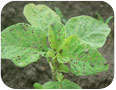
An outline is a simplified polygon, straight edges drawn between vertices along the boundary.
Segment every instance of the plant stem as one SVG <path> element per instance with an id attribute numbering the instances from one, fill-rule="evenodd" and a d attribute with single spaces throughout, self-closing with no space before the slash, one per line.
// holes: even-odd
<path id="1" fill-rule="evenodd" d="M 51 62 L 49 62 L 50 67 L 52 72 L 52 80 L 55 81 L 56 81 L 56 71 Z"/>
<path id="2" fill-rule="evenodd" d="M 57 61 L 55 60 L 53 61 L 49 61 L 49 63 L 52 73 L 52 80 L 54 81 L 58 81 L 56 80 L 61 81 L 62 81 L 62 80 L 64 76 L 61 75 L 63 74 L 57 71 L 59 70 L 57 70 L 59 65 Z M 57 79 L 56 77 L 57 75 Z"/>
<path id="3" fill-rule="evenodd" d="M 56 76 L 56 72 L 52 72 L 52 79 L 53 81 L 57 81 Z"/>

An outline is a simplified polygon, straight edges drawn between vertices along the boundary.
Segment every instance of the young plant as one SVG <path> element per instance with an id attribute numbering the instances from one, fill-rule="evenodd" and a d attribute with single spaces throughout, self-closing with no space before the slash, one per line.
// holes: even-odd
<path id="1" fill-rule="evenodd" d="M 61 10 L 57 7 L 54 8 L 57 15 L 59 15 L 59 17 L 60 17 L 62 22 L 65 24 L 67 22 L 63 15 Z"/>
<path id="2" fill-rule="evenodd" d="M 34 83 L 34 88 L 39 89 L 80 89 L 80 87 L 76 84 L 67 79 L 64 79 L 64 77 L 62 73 L 67 73 L 71 72 L 77 76 L 81 76 L 92 75 L 108 70 L 109 66 L 107 62 L 97 49 L 102 47 L 105 43 L 106 39 L 110 32 L 110 29 L 107 24 L 104 23 L 100 21 L 89 16 L 81 16 L 73 17 L 67 21 L 65 25 L 62 24 L 60 18 L 55 12 L 45 5 L 35 5 L 31 3 L 27 4 L 24 8 L 24 15 L 30 24 L 23 23 L 19 23 L 8 27 L 4 30 L 3 30 L 1 35 L 2 47 L 2 58 L 11 60 L 17 67 L 24 67 L 30 64 L 39 60 L 41 56 L 45 57 L 51 68 L 52 76 L 53 81 L 48 82 L 42 85 L 38 83 Z M 67 66 L 67 63 L 70 64 L 70 67 Z"/>
<path id="3" fill-rule="evenodd" d="M 113 16 L 109 16 L 105 21 L 104 18 L 99 14 L 101 13 L 96 12 L 97 19 L 107 24 L 110 24 L 108 23 L 112 20 L 110 19 L 113 19 Z"/>

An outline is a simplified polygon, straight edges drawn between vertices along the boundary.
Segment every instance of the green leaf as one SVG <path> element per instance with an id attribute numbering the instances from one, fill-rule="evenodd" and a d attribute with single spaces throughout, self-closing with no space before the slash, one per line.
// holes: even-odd
<path id="1" fill-rule="evenodd" d="M 2 31 L 2 36 L 1 34 L 2 42 L 2 58 L 4 59 L 8 59 L 12 60 L 12 61 L 16 66 L 23 67 L 33 62 L 36 62 L 40 57 L 41 53 L 47 51 L 47 46 L 46 37 L 42 31 L 27 24 L 22 23 L 18 23 L 20 24 L 13 25 L 9 27 Z"/>
<path id="2" fill-rule="evenodd" d="M 89 75 L 96 74 L 100 72 L 102 72 L 108 70 L 109 66 L 104 58 L 97 50 L 98 49 L 93 48 L 90 46 L 86 44 L 81 44 L 77 46 L 79 47 L 74 51 L 74 57 L 72 61 L 70 62 L 71 68 L 72 73 L 76 75 L 76 76 L 85 75 Z"/>
<path id="3" fill-rule="evenodd" d="M 59 17 L 63 20 L 62 21 L 65 25 L 66 21 L 66 20 L 63 15 L 61 10 L 59 8 L 55 7 L 56 14 L 60 16 Z"/>
<path id="4" fill-rule="evenodd" d="M 71 41 L 73 37 L 74 36 L 70 36 L 66 38 L 61 42 L 61 44 L 58 49 L 58 51 L 60 54 L 64 51 L 62 51 L 65 47 L 66 51 L 68 48 L 67 48 Z"/>
<path id="5" fill-rule="evenodd" d="M 61 19 L 60 18 L 55 12 L 45 5 L 36 5 L 32 3 L 29 4 L 28 4 L 24 7 L 24 11 L 23 12 L 25 16 L 29 23 L 35 27 L 39 27 L 46 33 L 47 33 L 46 29 L 47 31 L 49 26 L 50 25 L 54 23 L 61 23 Z"/>
<path id="6" fill-rule="evenodd" d="M 69 62 L 71 57 L 72 57 L 72 54 L 76 47 L 77 41 L 77 36 L 73 35 L 70 36 L 66 38 L 62 41 L 60 46 L 59 47 L 57 51 L 58 52 L 57 59 L 59 63 L 65 63 Z"/>
<path id="7" fill-rule="evenodd" d="M 68 35 L 70 35 L 74 34 L 78 36 L 81 41 L 82 42 L 83 42 L 92 46 L 92 47 L 99 48 L 103 46 L 109 33 L 110 33 L 110 29 L 107 24 L 104 23 L 91 17 L 87 16 L 79 16 L 71 18 L 67 23 L 66 22 L 65 29 Z"/>
<path id="8" fill-rule="evenodd" d="M 64 27 L 65 26 L 61 24 L 57 25 L 59 24 L 55 25 L 53 25 L 53 30 L 54 30 L 57 42 L 58 46 L 57 44 L 58 47 L 56 51 L 58 51 L 58 49 L 61 44 L 64 40 L 66 35 Z"/>
<path id="9" fill-rule="evenodd" d="M 57 73 L 56 78 L 59 82 L 63 80 L 64 76 L 62 73 Z"/>
<path id="10" fill-rule="evenodd" d="M 109 24 L 109 23 L 113 17 L 114 16 L 110 16 L 106 19 L 105 23 L 108 24 Z"/>
<path id="11" fill-rule="evenodd" d="M 63 17 L 62 21 L 64 24 L 68 21 L 64 18 Z"/>
<path id="12" fill-rule="evenodd" d="M 73 42 L 74 44 L 77 40 L 77 37 L 74 35 L 70 35 L 72 36 L 65 37 L 65 39 L 61 42 L 60 46 L 59 46 L 57 51 L 62 55 L 69 54 L 67 53 L 72 52 L 73 47 L 74 48 L 73 44 L 74 46 Z"/>
<path id="13" fill-rule="evenodd" d="M 81 87 L 76 84 L 75 83 L 70 81 L 66 79 L 62 81 L 62 89 L 81 89 Z"/>
<path id="14" fill-rule="evenodd" d="M 70 60 L 70 58 L 66 56 L 57 55 L 57 59 L 59 63 L 68 63 Z"/>
<path id="15" fill-rule="evenodd" d="M 57 24 L 54 24 L 50 26 L 49 25 L 48 34 L 48 40 L 51 48 L 55 51 L 57 51 L 58 48 L 61 42 L 64 38 L 65 33 L 64 35 L 64 33 L 63 24 L 59 24 L 61 23 Z"/>
<path id="16" fill-rule="evenodd" d="M 56 53 L 53 49 L 49 49 L 46 54 L 46 57 L 50 57 L 53 58 L 54 57 Z"/>
<path id="17" fill-rule="evenodd" d="M 38 83 L 34 83 L 33 87 L 36 89 L 44 89 L 42 85 Z"/>
<path id="18" fill-rule="evenodd" d="M 58 44 L 56 36 L 54 31 L 52 27 L 50 25 L 48 32 L 48 38 L 50 45 L 50 47 L 54 50 L 56 50 L 58 46 Z"/>
<path id="19" fill-rule="evenodd" d="M 59 8 L 55 7 L 56 14 L 59 15 L 60 18 L 63 18 L 63 16 L 62 12 Z"/>
<path id="20" fill-rule="evenodd" d="M 44 84 L 43 87 L 46 89 L 81 89 L 78 85 L 73 82 L 70 81 L 66 79 L 62 81 L 56 81 L 58 82 L 51 81 Z"/>
<path id="21" fill-rule="evenodd" d="M 61 64 L 58 68 L 59 73 L 60 72 L 69 73 L 70 71 L 69 67 L 67 65 L 63 64 Z"/>
<path id="22" fill-rule="evenodd" d="M 61 89 L 61 83 L 59 82 L 50 81 L 50 82 L 45 83 L 43 86 L 45 89 Z"/>

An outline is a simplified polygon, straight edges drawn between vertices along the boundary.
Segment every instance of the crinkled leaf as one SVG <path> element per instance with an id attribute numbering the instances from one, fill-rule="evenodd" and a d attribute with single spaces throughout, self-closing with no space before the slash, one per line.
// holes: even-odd
<path id="1" fill-rule="evenodd" d="M 67 55 L 72 52 L 72 51 L 75 47 L 74 46 L 76 41 L 77 43 L 77 37 L 74 35 L 70 35 L 72 36 L 65 37 L 65 39 L 61 42 L 60 46 L 59 46 L 57 51 L 62 55 Z"/>
<path id="2" fill-rule="evenodd" d="M 34 83 L 33 87 L 36 89 L 44 89 L 42 85 L 38 83 Z"/>
<path id="3" fill-rule="evenodd" d="M 50 46 L 53 50 L 57 51 L 58 48 L 61 42 L 64 38 L 64 34 L 63 36 L 64 32 L 63 29 L 64 31 L 63 26 L 63 24 L 59 24 L 61 23 L 57 24 L 54 24 L 50 26 L 49 25 L 48 34 L 48 39 Z"/>
<path id="4" fill-rule="evenodd" d="M 58 68 L 59 73 L 60 72 L 69 73 L 70 71 L 69 67 L 67 65 L 63 64 L 61 64 Z"/>
<path id="5" fill-rule="evenodd" d="M 70 60 L 71 59 L 67 56 L 65 56 L 57 55 L 57 59 L 59 63 L 68 63 Z"/>
<path id="6" fill-rule="evenodd" d="M 53 49 L 49 49 L 46 54 L 46 57 L 50 57 L 53 58 L 54 57 L 56 53 Z"/>
<path id="7" fill-rule="evenodd" d="M 40 58 L 40 54 L 42 54 L 42 52 L 46 51 L 48 47 L 47 48 L 46 36 L 40 31 L 42 30 L 38 30 L 38 29 L 31 26 L 27 24 L 22 23 L 18 23 L 20 24 L 13 25 L 9 27 L 2 31 L 2 58 L 5 59 L 9 59 L 13 61 L 13 62 L 16 66 L 23 67 L 31 63 L 36 61 Z"/>
<path id="8" fill-rule="evenodd" d="M 61 89 L 61 82 L 57 82 L 51 81 L 46 83 L 42 86 L 46 89 Z"/>
<path id="9" fill-rule="evenodd" d="M 30 24 L 36 27 L 40 27 L 46 34 L 47 31 L 45 30 L 48 30 L 49 25 L 53 24 L 54 23 L 61 23 L 61 19 L 60 18 L 55 12 L 45 5 L 36 5 L 32 3 L 31 4 L 27 4 L 24 8 L 24 12 L 23 12 L 26 18 Z"/>
<path id="10" fill-rule="evenodd" d="M 58 46 L 58 44 L 56 36 L 54 31 L 52 27 L 50 25 L 48 32 L 48 39 L 50 46 L 53 50 L 56 50 Z"/>
<path id="11" fill-rule="evenodd" d="M 61 55 L 61 52 L 62 54 L 64 47 L 66 51 L 68 48 L 67 48 L 69 45 L 73 37 L 74 36 L 70 36 L 66 38 L 61 42 L 61 43 L 58 49 L 58 51 Z"/>
<path id="12" fill-rule="evenodd" d="M 107 24 L 104 23 L 98 20 L 88 16 L 79 16 L 71 18 L 67 23 L 66 22 L 65 29 L 68 35 L 76 34 L 80 39 L 81 41 L 92 46 L 92 47 L 99 48 L 103 46 L 109 33 L 110 33 L 110 29 Z"/>
<path id="13" fill-rule="evenodd" d="M 64 25 L 61 23 L 56 23 L 58 24 L 54 24 L 50 25 L 52 26 L 52 29 L 54 33 L 56 41 L 58 45 L 56 46 L 59 46 L 64 39 L 65 37 Z"/>
<path id="14" fill-rule="evenodd" d="M 62 89 L 81 89 L 81 87 L 75 83 L 70 81 L 66 79 L 62 81 Z"/>
<path id="15" fill-rule="evenodd" d="M 69 62 L 73 52 L 74 51 L 76 47 L 75 47 L 77 43 L 77 37 L 73 35 L 72 35 L 68 37 L 63 40 L 59 47 L 57 51 L 58 53 L 57 58 L 58 62 L 63 63 L 65 63 Z"/>
<path id="16" fill-rule="evenodd" d="M 108 70 L 109 67 L 106 61 L 102 55 L 96 50 L 98 49 L 93 48 L 90 46 L 86 44 L 81 44 L 79 45 L 78 43 L 78 46 L 76 50 L 74 52 L 74 59 L 72 59 L 71 63 L 70 61 L 71 67 L 71 69 L 72 73 L 73 73 L 78 76 L 83 75 L 89 75 L 96 74 L 100 72 L 102 72 Z"/>

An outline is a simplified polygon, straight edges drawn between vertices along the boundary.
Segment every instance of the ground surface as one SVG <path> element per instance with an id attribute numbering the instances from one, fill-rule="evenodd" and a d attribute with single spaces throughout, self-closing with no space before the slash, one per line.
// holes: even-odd
<path id="1" fill-rule="evenodd" d="M 48 64 L 44 58 L 41 58 L 37 63 L 33 63 L 24 68 L 19 68 L 12 64 L 12 62 L 8 60 L 2 60 L 1 65 L 1 76 L 3 81 L 8 87 L 15 88 L 33 88 L 33 83 L 36 82 L 43 84 L 46 82 L 51 80 L 51 73 L 50 68 Z M 78 77 L 70 73 L 66 75 L 65 73 L 65 78 L 67 78 L 77 83 L 83 88 L 103 88 L 107 86 L 112 82 L 114 74 L 114 34 L 113 36 L 114 31 L 113 24 L 114 26 L 113 20 L 112 20 L 109 25 L 110 26 L 112 30 L 108 38 L 106 43 L 103 48 L 100 49 L 100 51 L 104 57 L 105 57 L 108 62 L 110 66 L 110 69 L 106 72 L 101 73 L 97 75 L 88 76 L 84 76 Z M 107 3 L 101 2 L 59 2 L 53 1 L 55 2 L 34 2 L 32 3 L 41 4 L 45 4 L 52 8 L 54 7 L 58 7 L 62 10 L 64 15 L 67 20 L 71 17 L 81 15 L 87 15 L 95 17 L 95 14 L 97 10 L 103 17 L 105 19 L 110 16 L 113 16 L 113 11 L 111 7 Z M 10 25 L 15 24 L 19 22 L 27 22 L 25 18 L 22 13 L 25 4 L 30 3 L 28 2 L 11 2 L 4 6 L 4 7 L 1 13 L 2 19 L 2 30 Z"/>

